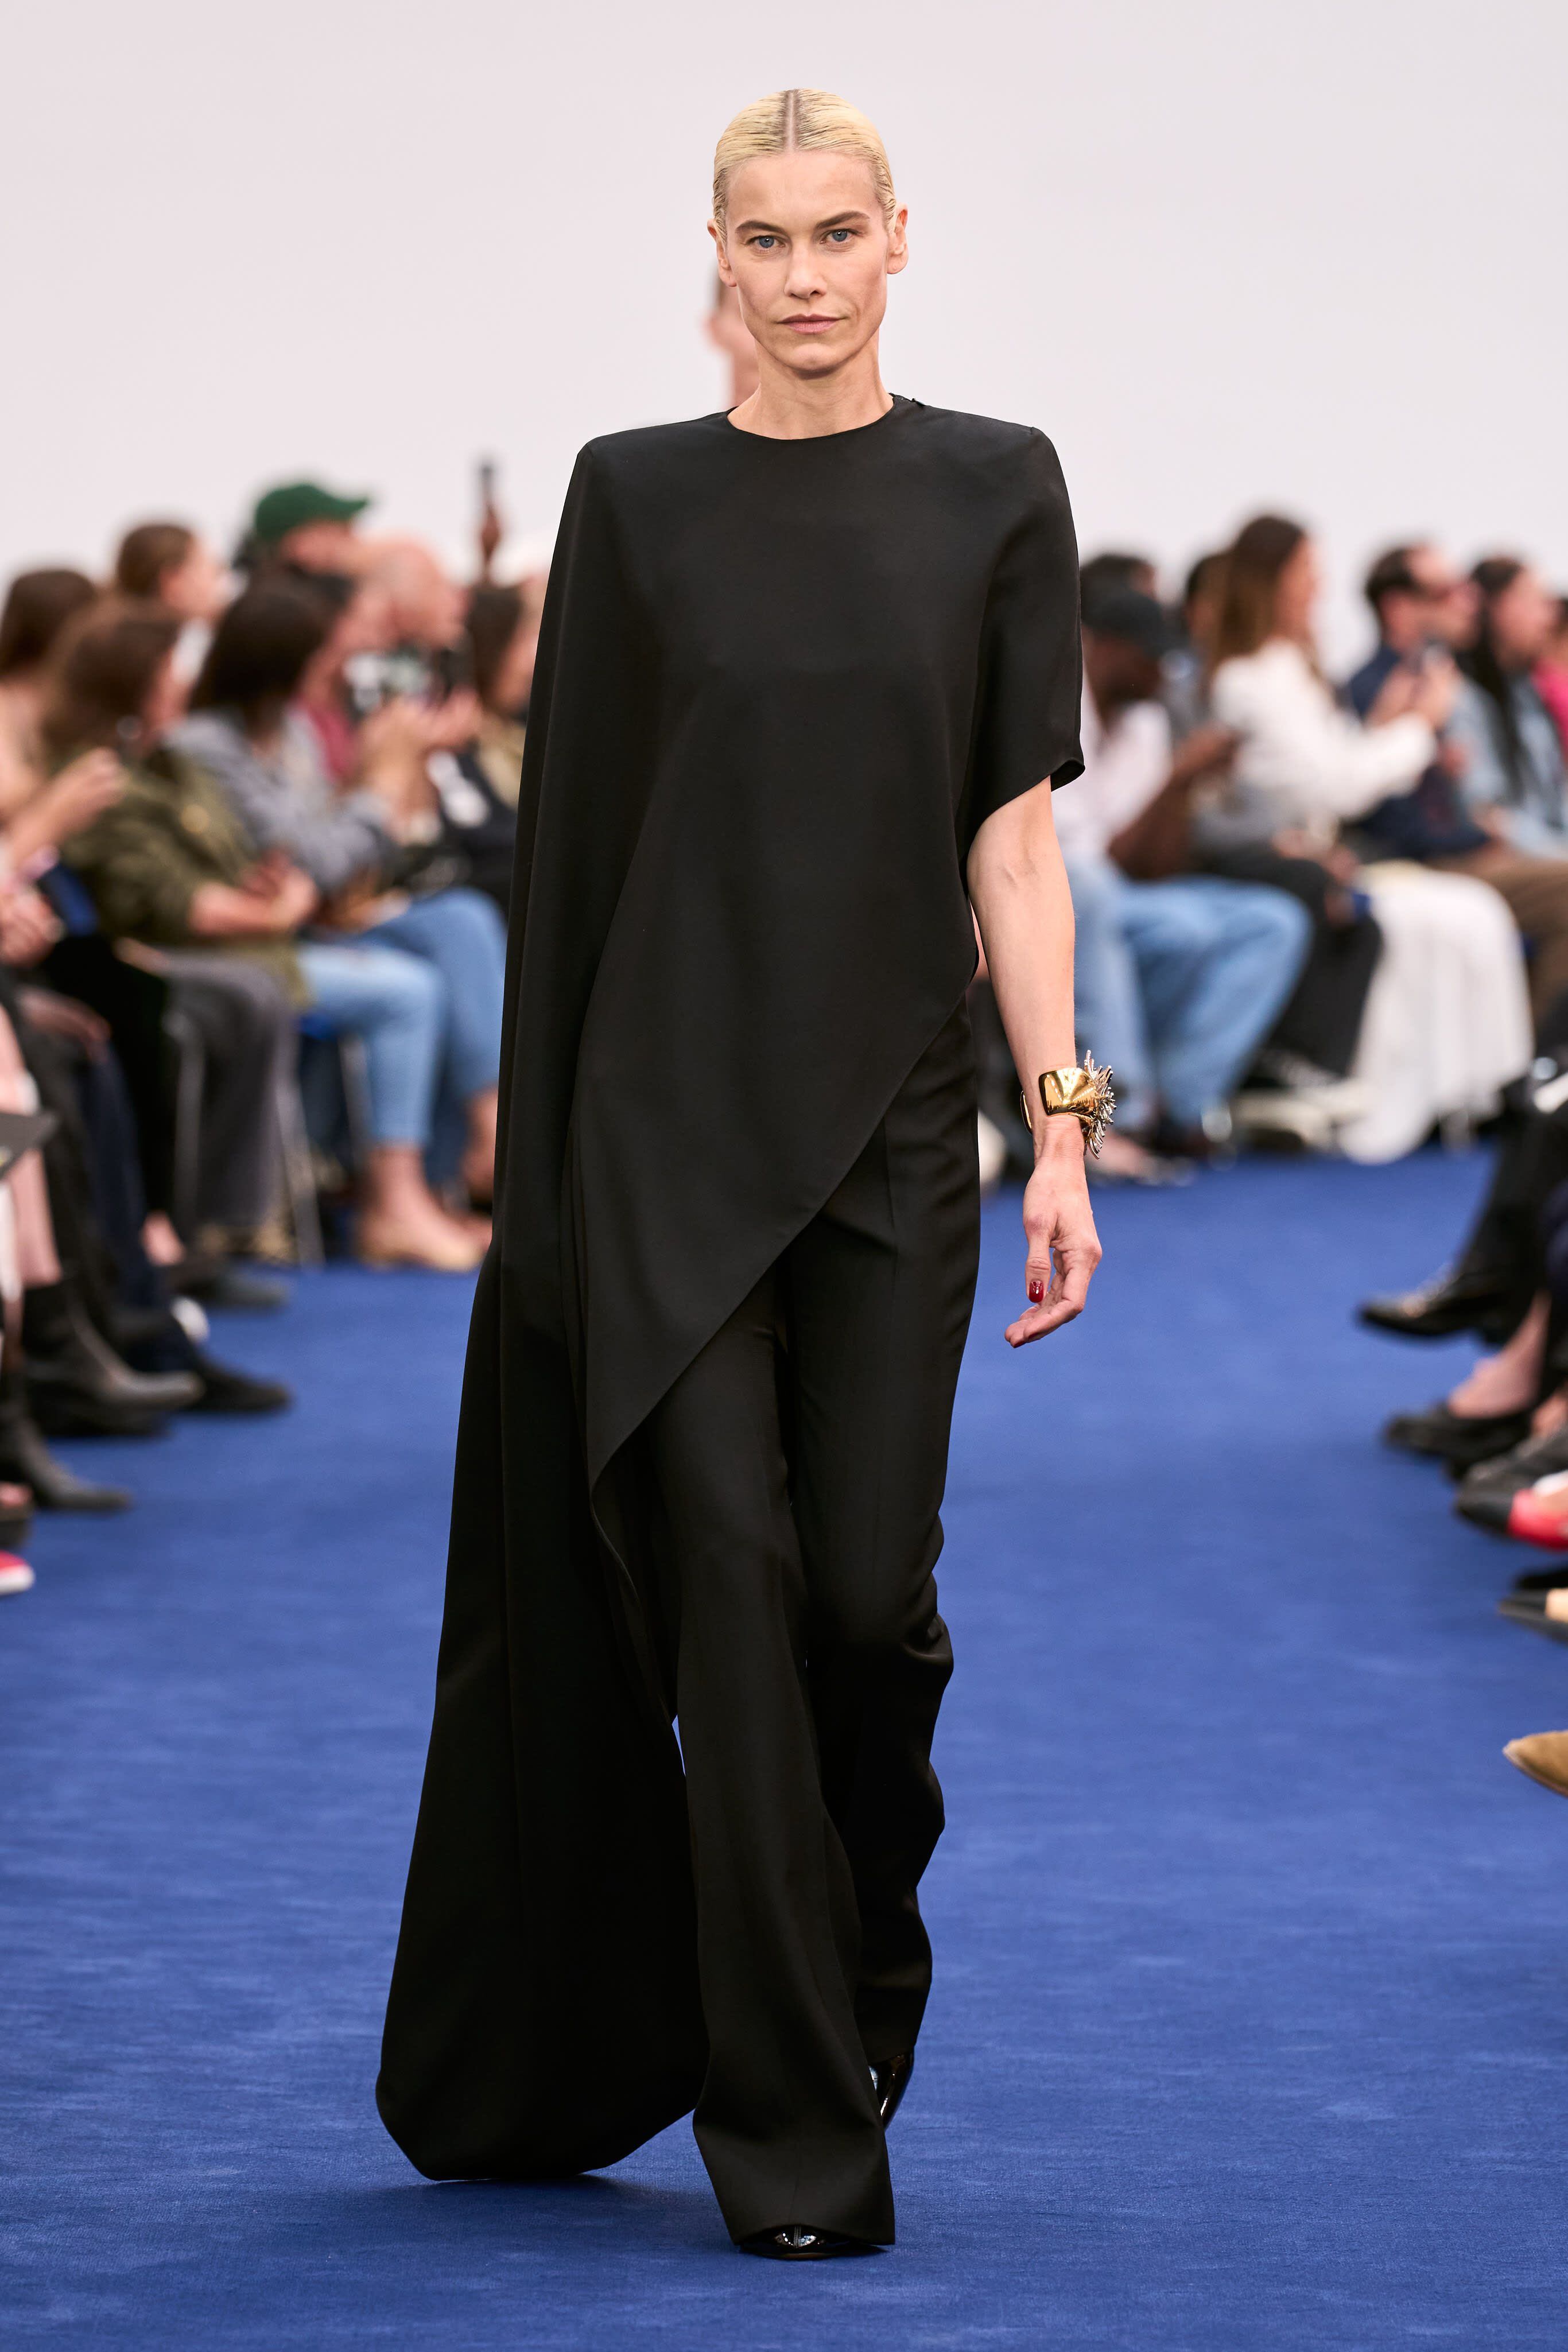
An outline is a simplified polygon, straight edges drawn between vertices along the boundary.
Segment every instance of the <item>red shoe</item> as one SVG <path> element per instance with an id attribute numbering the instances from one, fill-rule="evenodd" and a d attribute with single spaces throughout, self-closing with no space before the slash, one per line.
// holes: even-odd
<path id="1" fill-rule="evenodd" d="M 32 1589 L 36 1580 L 33 1570 L 24 1559 L 15 1554 L 0 1551 L 0 1597 L 19 1594 Z"/>
<path id="2" fill-rule="evenodd" d="M 1514 1495 L 1509 1508 L 1507 1529 L 1510 1536 L 1550 1549 L 1568 1550 L 1568 1472 L 1558 1472 L 1542 1478 Z"/>

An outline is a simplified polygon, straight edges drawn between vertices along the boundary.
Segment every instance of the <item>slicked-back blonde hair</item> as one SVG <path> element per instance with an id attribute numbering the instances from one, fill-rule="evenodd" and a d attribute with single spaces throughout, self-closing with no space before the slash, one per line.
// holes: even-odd
<path id="1" fill-rule="evenodd" d="M 800 88 L 775 92 L 743 108 L 726 127 L 715 152 L 712 205 L 714 222 L 722 241 L 726 234 L 728 189 L 732 173 L 749 160 L 795 151 L 834 151 L 859 156 L 869 164 L 884 220 L 890 225 L 897 206 L 889 164 L 879 133 L 867 118 L 841 97 L 821 89 Z"/>

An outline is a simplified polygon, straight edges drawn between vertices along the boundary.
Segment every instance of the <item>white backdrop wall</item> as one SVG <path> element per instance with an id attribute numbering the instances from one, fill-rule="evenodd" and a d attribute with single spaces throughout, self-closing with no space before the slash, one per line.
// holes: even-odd
<path id="1" fill-rule="evenodd" d="M 1467 557 L 1490 544 L 1522 547 L 1568 583 L 1563 404 L 1568 381 L 1568 12 L 1555 0 L 801 0 L 783 13 L 626 0 L 502 6 L 500 0 L 58 0 L 10 19 L 0 181 L 7 253 L 0 566 L 59 558 L 100 563 L 127 520 L 169 512 L 230 538 L 258 486 L 304 471 L 377 493 L 379 518 L 468 556 L 475 457 L 496 455 L 520 553 L 552 530 L 574 448 L 593 433 L 714 408 L 724 379 L 698 329 L 708 289 L 707 174 L 715 133 L 740 102 L 790 81 L 837 87 L 879 122 L 911 217 L 911 268 L 893 289 L 884 372 L 896 390 L 1043 425 L 1061 449 L 1085 544 L 1148 547 L 1172 572 L 1260 504 L 1300 514 L 1321 529 L 1338 583 L 1330 642 L 1348 653 L 1360 630 L 1348 583 L 1374 544 L 1415 530 L 1439 532 Z"/>

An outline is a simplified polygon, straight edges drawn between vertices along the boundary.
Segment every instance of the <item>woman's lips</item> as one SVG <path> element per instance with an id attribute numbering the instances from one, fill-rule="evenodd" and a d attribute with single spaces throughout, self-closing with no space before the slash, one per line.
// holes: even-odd
<path id="1" fill-rule="evenodd" d="M 800 333 L 817 333 L 827 331 L 839 322 L 836 319 L 812 314 L 804 314 L 784 320 L 784 324 Z"/>

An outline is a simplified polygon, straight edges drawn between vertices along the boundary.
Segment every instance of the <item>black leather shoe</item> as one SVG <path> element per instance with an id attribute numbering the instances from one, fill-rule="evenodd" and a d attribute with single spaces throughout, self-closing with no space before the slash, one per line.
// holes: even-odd
<path id="1" fill-rule="evenodd" d="M 117 1434 L 142 1433 L 149 1422 L 196 1402 L 200 1382 L 188 1371 L 146 1374 L 132 1370 L 94 1326 L 71 1286 L 63 1283 L 27 1291 L 24 1309 L 24 1349 L 29 1400 L 39 1424 L 56 1432 L 76 1428 Z"/>
<path id="2" fill-rule="evenodd" d="M 212 1357 L 184 1327 L 177 1313 L 166 1311 L 149 1320 L 151 1328 L 142 1328 L 124 1344 L 136 1370 L 147 1374 L 189 1376 L 197 1386 L 186 1410 L 218 1414 L 260 1414 L 284 1411 L 294 1403 L 293 1391 L 281 1383 L 254 1378 Z"/>
<path id="3" fill-rule="evenodd" d="M 1512 1303 L 1510 1289 L 1502 1277 L 1495 1273 L 1445 1269 L 1429 1281 L 1405 1293 L 1375 1297 L 1363 1302 L 1357 1309 L 1358 1320 L 1364 1326 L 1411 1339 L 1437 1339 L 1473 1329 L 1492 1337 L 1500 1317 L 1508 1318 Z"/>
<path id="4" fill-rule="evenodd" d="M 116 1513 L 128 1507 L 133 1498 L 127 1490 L 93 1484 L 83 1480 L 53 1455 L 30 1415 L 8 1413 L 0 1426 L 0 1476 L 28 1486 L 38 1509 L 96 1514 Z"/>
<path id="5" fill-rule="evenodd" d="M 1542 1477 L 1568 1470 L 1568 1423 L 1563 1427 L 1539 1437 L 1531 1436 L 1505 1453 L 1473 1466 L 1465 1473 L 1453 1506 L 1458 1516 L 1493 1533 L 1508 1532 L 1510 1510 L 1515 1496 Z"/>
<path id="6" fill-rule="evenodd" d="M 1530 1433 L 1531 1412 L 1525 1412 L 1498 1416 L 1474 1417 L 1455 1415 L 1444 1402 L 1422 1412 L 1394 1416 L 1382 1433 L 1387 1444 L 1421 1456 L 1440 1459 L 1460 1472 L 1517 1447 Z"/>
<path id="7" fill-rule="evenodd" d="M 202 1382 L 202 1392 L 189 1409 L 195 1412 L 231 1414 L 263 1414 L 283 1411 L 294 1404 L 293 1391 L 284 1384 L 255 1378 L 219 1362 L 198 1349 L 192 1368 Z"/>
<path id="8" fill-rule="evenodd" d="M 816 2231 L 796 2223 L 754 2233 L 738 2242 L 742 2252 L 781 2261 L 816 2261 L 841 2255 L 860 2254 L 874 2251 L 866 2242 L 838 2233 Z"/>
<path id="9" fill-rule="evenodd" d="M 1568 1643 L 1568 1622 L 1547 1616 L 1545 1609 L 1545 1594 L 1542 1592 L 1510 1592 L 1498 1603 L 1499 1613 L 1506 1618 L 1560 1643 Z"/>
<path id="10" fill-rule="evenodd" d="M 878 2099 L 879 2118 L 885 2130 L 889 2126 L 901 2102 L 912 2073 L 914 2058 L 911 2051 L 872 2064 L 871 2072 Z"/>

